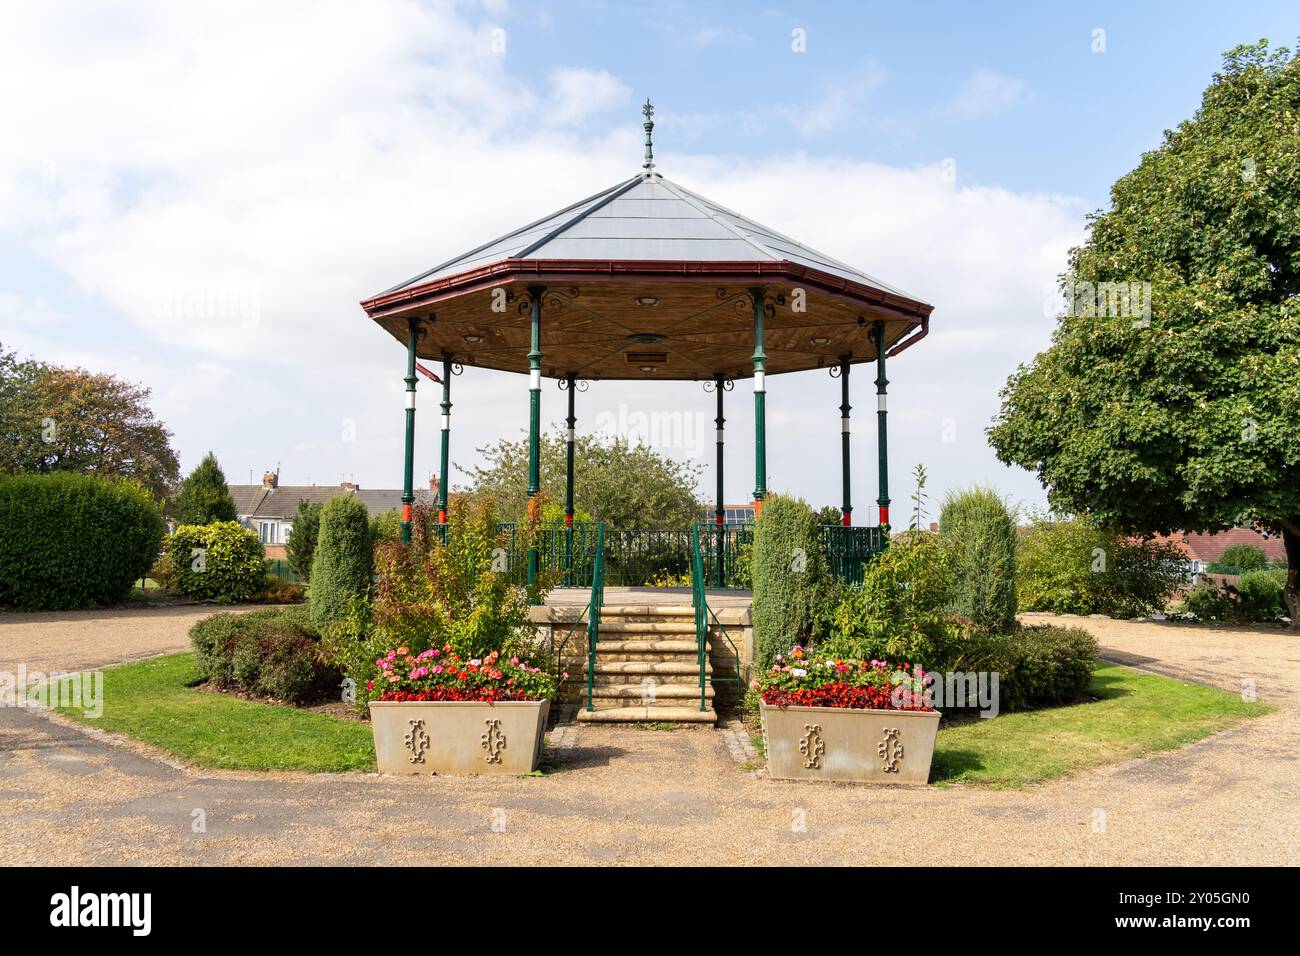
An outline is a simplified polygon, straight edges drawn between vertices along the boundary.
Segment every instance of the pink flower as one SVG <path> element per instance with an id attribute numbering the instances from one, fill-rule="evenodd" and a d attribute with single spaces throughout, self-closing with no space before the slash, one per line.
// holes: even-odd
<path id="1" fill-rule="evenodd" d="M 444 668 L 440 665 L 435 665 L 432 669 L 432 673 L 439 674 L 443 673 Z"/>

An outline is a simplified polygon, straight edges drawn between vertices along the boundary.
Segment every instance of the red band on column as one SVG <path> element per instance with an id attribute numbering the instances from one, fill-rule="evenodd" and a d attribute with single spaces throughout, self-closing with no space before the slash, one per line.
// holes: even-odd
<path id="1" fill-rule="evenodd" d="M 411 521 L 411 515 L 412 511 L 411 504 L 405 502 L 402 507 L 402 521 L 408 523 Z"/>
<path id="2" fill-rule="evenodd" d="M 763 504 L 763 499 L 756 499 L 754 503 L 755 507 L 755 519 L 761 516 Z"/>
<path id="3" fill-rule="evenodd" d="M 880 515 L 879 522 L 882 525 L 889 525 L 889 511 L 888 506 L 880 506 L 879 511 Z"/>
<path id="4" fill-rule="evenodd" d="M 851 514 L 848 512 L 842 512 L 842 522 L 843 526 L 847 527 L 851 526 Z"/>
<path id="5" fill-rule="evenodd" d="M 565 521 L 566 527 L 572 527 L 574 518 L 573 514 L 566 514 Z"/>
<path id="6" fill-rule="evenodd" d="M 438 516 L 438 524 L 447 524 L 447 514 L 446 510 L 440 509 Z"/>

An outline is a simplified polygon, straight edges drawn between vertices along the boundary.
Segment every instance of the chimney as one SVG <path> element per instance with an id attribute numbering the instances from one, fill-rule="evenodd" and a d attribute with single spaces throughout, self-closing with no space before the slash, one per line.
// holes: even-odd
<path id="1" fill-rule="evenodd" d="M 929 532 L 937 532 L 939 527 L 937 522 L 930 522 L 929 527 Z"/>
<path id="2" fill-rule="evenodd" d="M 429 478 L 429 489 L 432 496 L 437 497 L 440 490 L 440 479 L 438 475 L 434 474 Z"/>
<path id="3" fill-rule="evenodd" d="M 278 485 L 278 470 L 276 471 L 265 471 L 262 477 L 262 489 L 275 489 Z"/>
<path id="4" fill-rule="evenodd" d="M 346 481 L 340 482 L 340 488 L 351 493 L 354 493 L 359 490 L 359 486 L 355 483 Z"/>

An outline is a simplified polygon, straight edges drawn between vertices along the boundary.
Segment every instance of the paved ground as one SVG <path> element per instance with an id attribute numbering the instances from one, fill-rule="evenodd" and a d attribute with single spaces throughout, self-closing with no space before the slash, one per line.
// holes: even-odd
<path id="1" fill-rule="evenodd" d="M 755 863 L 904 865 L 993 863 L 1088 864 L 1300 864 L 1300 638 L 1272 632 L 1068 619 L 1097 633 L 1108 656 L 1239 690 L 1242 679 L 1254 679 L 1260 699 L 1277 703 L 1280 711 L 1176 752 L 1092 771 L 1029 790 L 997 792 L 962 787 L 909 790 L 774 782 L 739 767 L 721 730 L 644 731 L 591 727 L 565 728 L 559 768 L 542 778 L 385 778 L 361 775 L 244 774 L 176 769 L 132 749 L 109 745 L 25 711 L 0 708 L 0 860 L 49 863 L 558 863 L 579 864 Z M 97 628 L 86 615 L 41 634 L 45 621 L 0 619 L 0 668 L 17 652 L 67 669 L 103 659 L 80 632 Z M 123 639 L 119 651 L 136 657 L 186 646 L 181 638 L 166 639 L 141 617 L 138 641 Z M 194 832 L 196 810 L 205 816 L 206 832 Z M 1098 810 L 1106 814 L 1103 832 L 1093 830 Z"/>

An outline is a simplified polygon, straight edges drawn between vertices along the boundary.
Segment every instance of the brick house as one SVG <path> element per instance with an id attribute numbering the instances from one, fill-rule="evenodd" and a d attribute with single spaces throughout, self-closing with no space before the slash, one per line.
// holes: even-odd
<path id="1" fill-rule="evenodd" d="M 266 471 L 260 485 L 227 485 L 235 504 L 237 521 L 258 533 L 268 558 L 286 558 L 285 548 L 299 502 L 304 500 L 311 504 L 323 503 L 337 496 L 350 496 L 362 502 L 372 516 L 387 512 L 400 510 L 402 490 L 398 489 L 363 489 L 353 482 L 343 482 L 336 486 L 317 485 L 295 486 L 279 486 L 278 471 Z M 416 492 L 417 499 L 435 506 L 439 480 L 435 477 L 430 480 L 428 490 L 421 489 Z"/>
<path id="2" fill-rule="evenodd" d="M 1286 562 L 1285 550 L 1281 535 L 1267 535 L 1250 528 L 1234 528 L 1222 532 L 1212 533 L 1192 533 L 1182 532 L 1157 539 L 1173 542 L 1186 554 L 1188 582 L 1194 582 L 1197 576 L 1206 573 L 1209 565 L 1217 561 L 1228 548 L 1239 545 L 1249 545 L 1261 549 L 1269 562 Z"/>

